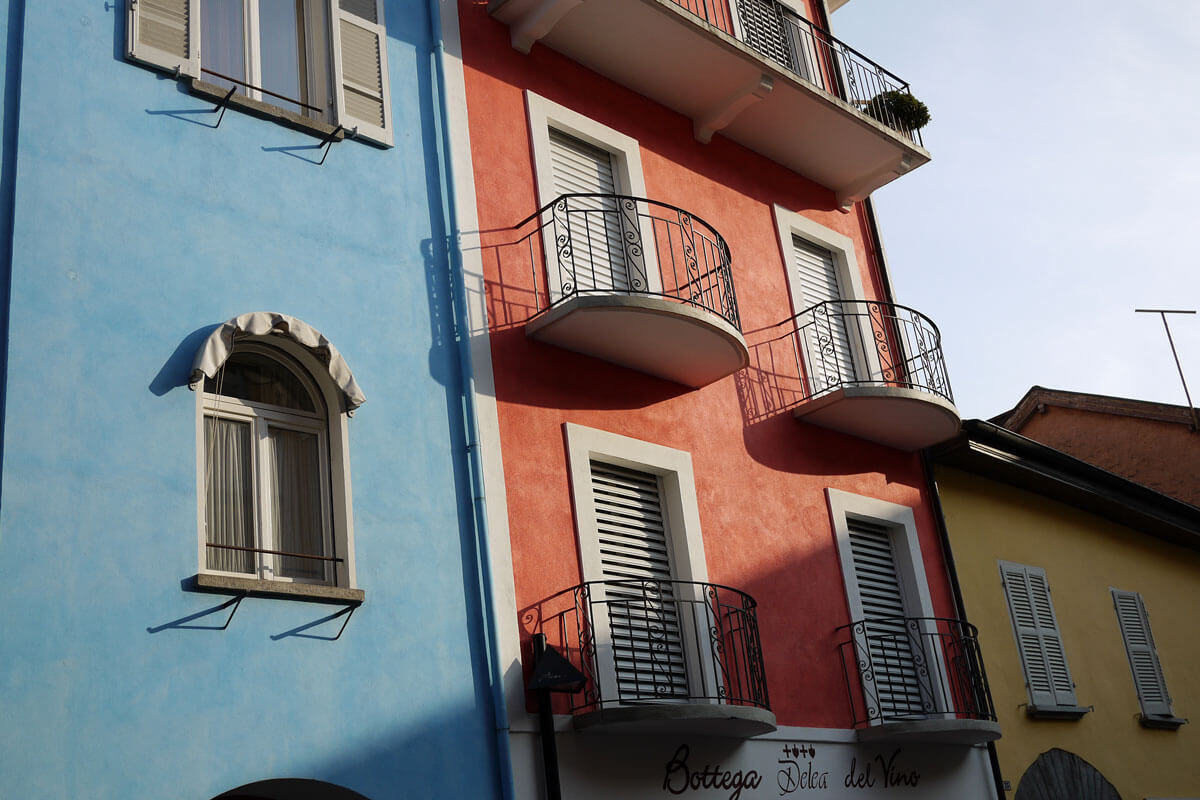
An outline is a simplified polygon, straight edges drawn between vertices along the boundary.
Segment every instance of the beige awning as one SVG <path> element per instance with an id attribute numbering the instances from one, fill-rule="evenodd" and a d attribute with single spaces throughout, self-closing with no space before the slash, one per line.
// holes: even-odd
<path id="1" fill-rule="evenodd" d="M 317 330 L 299 319 L 275 312 L 250 312 L 228 320 L 216 328 L 196 353 L 189 381 L 192 389 L 196 389 L 205 377 L 213 378 L 233 351 L 235 338 L 238 334 L 260 336 L 271 334 L 287 336 L 309 350 L 328 371 L 329 375 L 343 394 L 347 412 L 351 413 L 366 400 L 343 357 L 327 338 Z"/>

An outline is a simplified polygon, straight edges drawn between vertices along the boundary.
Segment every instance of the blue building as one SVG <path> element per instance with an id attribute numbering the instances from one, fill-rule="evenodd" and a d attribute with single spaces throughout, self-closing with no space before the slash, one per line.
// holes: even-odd
<path id="1" fill-rule="evenodd" d="M 284 798 L 495 797 L 505 793 L 508 756 L 493 671 L 490 594 L 481 565 L 469 374 L 456 326 L 464 300 L 454 276 L 439 80 L 440 19 L 429 0 L 120 0 L 108 3 L 2 0 L 3 158 L 0 180 L 3 445 L 0 504 L 0 794 L 3 798 Z"/>

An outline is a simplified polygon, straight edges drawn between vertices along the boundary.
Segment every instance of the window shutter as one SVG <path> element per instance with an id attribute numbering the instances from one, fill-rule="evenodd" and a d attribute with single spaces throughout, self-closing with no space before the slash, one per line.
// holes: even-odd
<path id="1" fill-rule="evenodd" d="M 1160 662 L 1158 658 L 1143 600 L 1139 593 L 1122 591 L 1115 588 L 1111 590 L 1122 636 L 1130 664 L 1143 716 L 1172 716 L 1172 711 Z"/>
<path id="2" fill-rule="evenodd" d="M 195 0 L 127 0 L 127 57 L 169 71 L 179 70 L 181 74 L 199 78 L 198 29 L 199 14 L 194 13 Z"/>
<path id="3" fill-rule="evenodd" d="M 383 0 L 332 0 L 335 4 L 331 16 L 334 26 L 332 34 L 335 80 L 337 122 L 348 129 L 357 128 L 357 136 L 387 146 L 393 145 L 393 130 L 386 48 L 386 30 L 383 14 Z"/>
<path id="4" fill-rule="evenodd" d="M 1001 561 L 1000 566 L 1003 582 L 1032 704 L 1036 707 L 1077 706 L 1077 700 L 1052 605 L 1044 569 Z"/>
<path id="5" fill-rule="evenodd" d="M 623 291 L 630 288 L 624 256 L 624 247 L 618 203 L 613 196 L 618 193 L 612 153 L 552 128 L 549 136 L 555 195 L 576 194 L 596 194 L 604 197 L 576 197 L 569 200 L 566 226 L 572 245 L 569 264 L 559 263 L 574 273 L 563 277 L 564 283 L 569 281 L 575 290 L 612 289 Z"/>
<path id="6" fill-rule="evenodd" d="M 619 696 L 624 700 L 688 697 L 688 677 L 679 615 L 672 582 L 673 573 L 657 475 L 591 461 L 592 488 L 604 580 L 628 582 L 623 585 L 608 584 L 605 588 Z"/>
<path id="7" fill-rule="evenodd" d="M 906 619 L 903 588 L 895 560 L 891 533 L 887 526 L 848 516 L 847 523 L 856 580 L 863 611 L 868 652 L 873 669 L 870 678 L 874 683 L 881 710 L 887 717 L 899 714 L 921 714 L 933 711 L 932 698 L 922 685 Z"/>
<path id="8" fill-rule="evenodd" d="M 805 309 L 823 302 L 834 302 L 818 312 L 803 317 L 807 366 L 814 393 L 855 380 L 857 376 L 854 363 L 850 334 L 840 306 L 835 302 L 843 299 L 836 262 L 832 251 L 793 235 L 793 255 L 802 293 L 802 301 Z"/>

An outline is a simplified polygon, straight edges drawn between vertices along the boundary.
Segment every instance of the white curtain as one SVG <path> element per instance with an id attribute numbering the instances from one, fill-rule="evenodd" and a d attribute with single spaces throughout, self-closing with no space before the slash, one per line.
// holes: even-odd
<path id="1" fill-rule="evenodd" d="M 272 450 L 273 519 L 276 536 L 276 549 L 296 553 L 326 555 L 323 539 L 319 446 L 317 434 L 271 427 L 268 432 Z M 285 577 L 326 580 L 326 561 L 292 557 L 278 557 L 277 575 Z"/>
<path id="2" fill-rule="evenodd" d="M 206 416 L 204 420 L 207 482 L 206 501 L 206 526 L 208 543 L 254 547 L 253 502 L 253 476 L 251 464 L 251 427 L 249 423 Z M 208 569 L 248 573 L 254 573 L 255 553 L 218 548 L 206 548 Z"/>

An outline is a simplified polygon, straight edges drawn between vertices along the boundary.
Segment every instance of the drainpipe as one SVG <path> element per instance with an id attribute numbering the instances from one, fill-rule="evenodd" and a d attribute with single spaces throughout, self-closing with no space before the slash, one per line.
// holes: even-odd
<path id="1" fill-rule="evenodd" d="M 502 668 L 490 557 L 490 541 L 486 515 L 485 495 L 475 399 L 475 388 L 468 330 L 468 309 L 461 252 L 454 179 L 444 61 L 446 57 L 439 0 L 428 0 L 434 72 L 432 87 L 437 96 L 436 113 L 439 129 L 436 144 L 441 183 L 441 199 L 444 229 L 449 234 L 447 250 L 450 273 L 451 301 L 456 322 L 463 397 L 463 419 L 467 443 L 468 469 L 470 476 L 480 593 L 484 614 L 483 638 L 488 660 L 497 763 L 502 799 L 514 800 L 514 791 L 509 724 L 502 682 Z"/>
<path id="2" fill-rule="evenodd" d="M 927 451 L 923 450 L 921 454 L 922 466 L 930 492 L 931 502 L 938 531 L 945 565 L 950 582 L 957 615 L 962 622 L 968 622 L 962 596 L 955 562 L 931 461 Z M 1003 780 L 994 741 L 987 741 L 987 748 L 995 784 L 996 797 L 1000 800 L 1004 800 L 1006 796 Z"/>
<path id="3" fill-rule="evenodd" d="M 5 442 L 5 432 L 11 304 L 11 291 L 13 268 L 17 154 L 21 100 L 25 0 L 13 0 L 8 10 L 5 75 L 2 98 L 5 124 L 0 137 L 0 209 L 4 210 L 0 223 L 0 491 L 2 487 Z"/>

